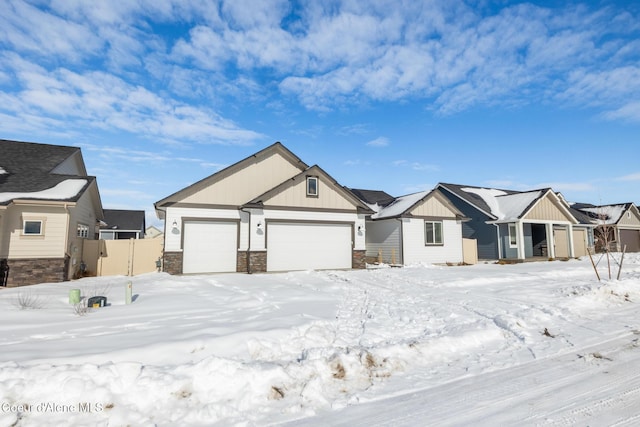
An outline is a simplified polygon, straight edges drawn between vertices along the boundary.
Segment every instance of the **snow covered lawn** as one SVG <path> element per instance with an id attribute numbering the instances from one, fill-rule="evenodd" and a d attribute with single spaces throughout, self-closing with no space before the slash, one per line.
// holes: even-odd
<path id="1" fill-rule="evenodd" d="M 158 273 L 132 277 L 107 277 L 0 290 L 0 426 L 127 425 L 189 426 L 282 424 L 303 425 L 632 425 L 640 422 L 640 256 L 627 254 L 621 280 L 597 282 L 589 259 L 509 265 L 484 264 L 461 267 L 421 266 L 348 271 L 172 276 Z M 70 289 L 81 289 L 84 296 L 106 295 L 109 305 L 83 314 L 68 302 Z M 133 281 L 134 303 L 125 305 L 126 281 Z"/>

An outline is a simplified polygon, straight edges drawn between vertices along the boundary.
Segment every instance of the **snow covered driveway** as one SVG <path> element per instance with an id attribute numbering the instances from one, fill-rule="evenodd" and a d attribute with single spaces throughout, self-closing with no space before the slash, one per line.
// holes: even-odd
<path id="1" fill-rule="evenodd" d="M 640 256 L 627 256 L 620 281 L 597 282 L 589 260 L 502 265 L 486 264 L 464 267 L 419 266 L 351 271 L 302 272 L 252 275 L 232 274 L 173 277 L 162 273 L 131 277 L 136 298 L 132 305 L 124 305 L 126 277 L 87 278 L 75 282 L 0 290 L 0 348 L 0 425 L 260 425 L 285 423 L 313 425 L 505 425 L 633 425 L 640 416 L 640 357 L 638 303 L 640 296 Z M 80 316 L 68 302 L 69 289 L 80 288 L 85 296 L 106 295 L 110 305 Z"/>

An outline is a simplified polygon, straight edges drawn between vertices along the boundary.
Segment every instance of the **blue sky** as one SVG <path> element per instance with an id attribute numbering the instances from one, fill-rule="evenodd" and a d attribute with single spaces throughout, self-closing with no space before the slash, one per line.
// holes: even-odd
<path id="1" fill-rule="evenodd" d="M 154 202 L 279 140 L 308 164 L 317 164 L 345 186 L 383 190 L 397 196 L 434 187 L 441 182 L 524 190 L 552 186 L 569 200 L 602 204 L 640 200 L 640 3 L 623 1 L 580 2 L 340 0 L 299 2 L 238 0 L 230 1 L 143 0 L 115 1 L 47 0 L 20 1 L 2 0 L 0 27 L 0 138 L 81 146 L 89 174 L 97 176 L 104 208 L 149 210 L 151 222 Z"/>

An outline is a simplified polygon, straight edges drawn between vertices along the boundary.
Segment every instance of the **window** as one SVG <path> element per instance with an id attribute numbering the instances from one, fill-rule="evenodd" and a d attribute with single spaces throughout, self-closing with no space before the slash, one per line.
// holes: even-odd
<path id="1" fill-rule="evenodd" d="M 78 224 L 77 227 L 77 237 L 84 238 L 88 238 L 89 236 L 89 227 L 86 225 L 82 224 Z"/>
<path id="2" fill-rule="evenodd" d="M 436 221 L 438 222 L 425 221 L 425 245 L 442 245 L 443 243 L 442 222 Z"/>
<path id="3" fill-rule="evenodd" d="M 38 220 L 25 220 L 23 226 L 23 234 L 26 235 L 42 235 L 42 221 Z"/>
<path id="4" fill-rule="evenodd" d="M 516 225 L 517 224 L 513 223 L 508 225 L 509 237 L 509 243 L 511 248 L 517 247 L 517 234 Z"/>
<path id="5" fill-rule="evenodd" d="M 318 177 L 314 176 L 308 176 L 306 179 L 306 195 L 310 197 L 317 197 L 318 195 Z"/>

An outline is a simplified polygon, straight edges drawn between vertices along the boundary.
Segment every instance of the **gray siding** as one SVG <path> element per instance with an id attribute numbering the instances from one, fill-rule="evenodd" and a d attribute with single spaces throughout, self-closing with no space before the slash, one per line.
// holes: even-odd
<path id="1" fill-rule="evenodd" d="M 511 248 L 509 241 L 509 235 L 508 224 L 499 224 L 502 252 L 502 258 L 508 259 L 513 258 L 517 258 L 517 248 Z"/>
<path id="2" fill-rule="evenodd" d="M 530 223 L 523 224 L 524 238 L 525 257 L 528 258 L 533 257 L 533 244 L 532 227 Z"/>
<path id="3" fill-rule="evenodd" d="M 495 225 L 485 223 L 492 219 L 486 215 L 448 191 L 445 188 L 439 187 L 443 194 L 449 199 L 451 203 L 463 213 L 465 217 L 470 218 L 470 221 L 463 222 L 462 231 L 463 238 L 476 239 L 478 250 L 478 259 L 488 259 L 493 260 L 498 259 L 497 230 Z"/>
<path id="4" fill-rule="evenodd" d="M 395 252 L 396 263 L 403 263 L 403 258 L 401 240 L 401 222 L 395 219 L 387 219 L 389 220 L 367 221 L 366 226 L 366 256 L 377 258 L 379 249 L 382 251 L 383 262 L 390 263 L 392 256 L 392 252 Z"/>

